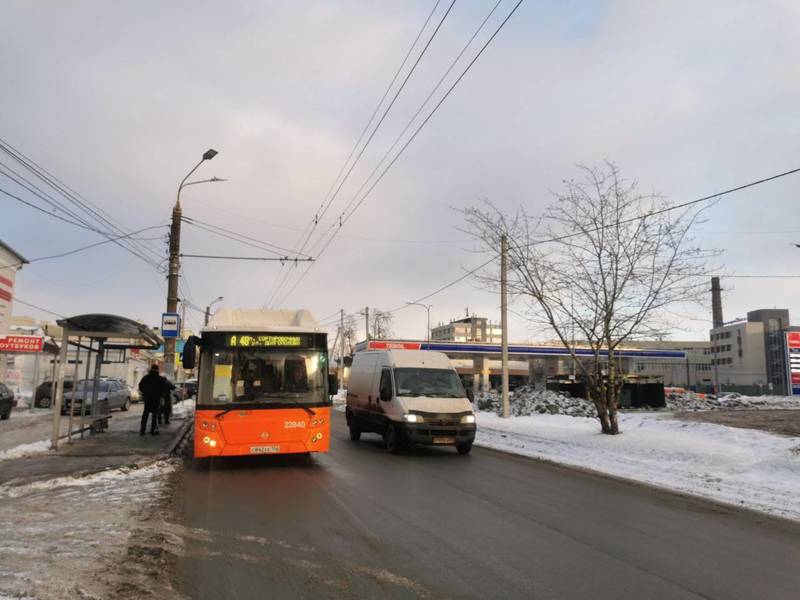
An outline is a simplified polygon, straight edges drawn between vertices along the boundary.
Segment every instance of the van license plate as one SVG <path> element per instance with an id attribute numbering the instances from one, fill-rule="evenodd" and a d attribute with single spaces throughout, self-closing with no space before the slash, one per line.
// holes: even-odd
<path id="1" fill-rule="evenodd" d="M 433 444 L 441 444 L 445 445 L 450 444 L 454 444 L 455 442 L 455 438 L 451 437 L 434 437 L 433 440 Z"/>
<path id="2" fill-rule="evenodd" d="M 263 446 L 254 446 L 250 447 L 250 454 L 260 454 L 277 453 L 280 451 L 280 447 L 277 445 L 267 445 Z"/>

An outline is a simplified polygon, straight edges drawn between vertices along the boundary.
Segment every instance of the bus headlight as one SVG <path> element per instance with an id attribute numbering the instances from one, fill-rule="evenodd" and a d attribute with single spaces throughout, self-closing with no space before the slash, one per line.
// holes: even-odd
<path id="1" fill-rule="evenodd" d="M 468 414 L 470 415 L 465 415 L 461 417 L 460 423 L 463 424 L 473 424 L 476 422 L 474 414 Z"/>
<path id="2" fill-rule="evenodd" d="M 415 414 L 404 414 L 403 416 L 403 420 L 408 423 L 421 423 L 425 420 L 419 415 Z"/>
<path id="3" fill-rule="evenodd" d="M 209 441 L 209 445 L 211 448 L 215 448 L 217 444 L 216 440 L 212 439 Z"/>

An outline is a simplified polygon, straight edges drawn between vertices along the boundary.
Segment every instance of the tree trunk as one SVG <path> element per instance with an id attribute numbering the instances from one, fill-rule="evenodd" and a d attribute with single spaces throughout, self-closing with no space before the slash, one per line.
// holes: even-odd
<path id="1" fill-rule="evenodd" d="M 606 402 L 609 418 L 609 434 L 614 435 L 619 434 L 618 416 L 619 396 L 621 388 L 621 381 L 618 377 L 616 359 L 615 361 L 614 352 L 609 343 L 608 364 L 608 381 L 606 387 Z"/>

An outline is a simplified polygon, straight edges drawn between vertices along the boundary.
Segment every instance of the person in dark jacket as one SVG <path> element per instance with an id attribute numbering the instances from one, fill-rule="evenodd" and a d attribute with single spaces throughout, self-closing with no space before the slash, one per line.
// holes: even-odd
<path id="1" fill-rule="evenodd" d="M 159 369 L 157 364 L 153 364 L 148 373 L 141 380 L 138 387 L 144 402 L 144 409 L 141 420 L 140 435 L 144 435 L 146 431 L 148 416 L 152 414 L 151 435 L 158 435 L 157 421 L 162 397 L 168 390 L 167 384 L 167 380 L 159 374 Z"/>
<path id="2" fill-rule="evenodd" d="M 165 380 L 165 390 L 162 397 L 160 409 L 158 415 L 158 420 L 159 426 L 162 422 L 165 424 L 169 424 L 172 411 L 172 407 L 173 393 L 176 387 L 173 383 L 164 377 L 161 378 Z"/>

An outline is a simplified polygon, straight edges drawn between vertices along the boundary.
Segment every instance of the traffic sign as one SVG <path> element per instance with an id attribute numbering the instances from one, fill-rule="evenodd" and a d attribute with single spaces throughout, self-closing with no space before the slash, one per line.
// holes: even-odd
<path id="1" fill-rule="evenodd" d="M 163 313 L 162 317 L 161 334 L 163 338 L 176 338 L 179 336 L 180 326 L 180 318 L 178 313 Z"/>

